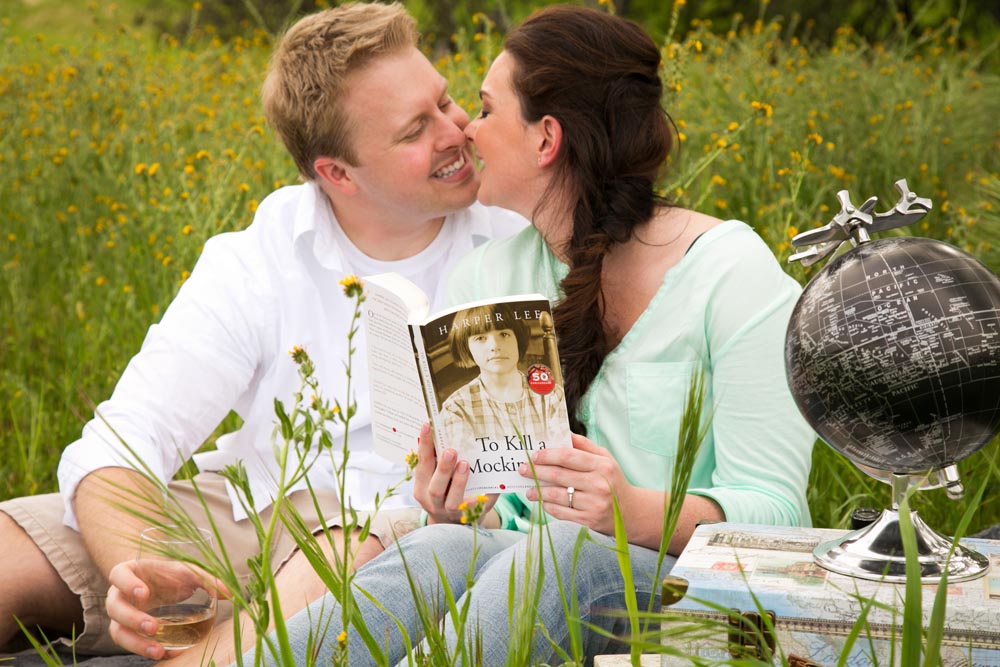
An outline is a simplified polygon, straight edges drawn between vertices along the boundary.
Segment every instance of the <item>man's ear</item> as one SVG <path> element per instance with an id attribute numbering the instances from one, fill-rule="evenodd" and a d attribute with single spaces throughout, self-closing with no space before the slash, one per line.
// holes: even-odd
<path id="1" fill-rule="evenodd" d="M 537 123 L 540 141 L 538 148 L 538 165 L 543 168 L 554 162 L 558 156 L 561 149 L 562 138 L 563 134 L 561 124 L 557 118 L 547 115 L 540 119 Z"/>
<path id="2" fill-rule="evenodd" d="M 320 180 L 326 182 L 330 187 L 349 195 L 357 193 L 358 187 L 352 176 L 351 166 L 339 159 L 326 157 L 319 157 L 314 160 L 313 166 Z"/>

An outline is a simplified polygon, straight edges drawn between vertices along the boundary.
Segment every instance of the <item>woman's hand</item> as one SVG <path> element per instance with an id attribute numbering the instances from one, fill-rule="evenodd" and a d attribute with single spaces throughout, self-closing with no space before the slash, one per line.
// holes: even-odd
<path id="1" fill-rule="evenodd" d="M 603 534 L 614 535 L 613 497 L 617 495 L 619 505 L 624 513 L 636 488 L 627 481 L 618 463 L 607 450 L 595 444 L 584 436 L 572 434 L 573 449 L 560 448 L 540 450 L 533 455 L 534 473 L 540 481 L 553 484 L 540 487 L 543 510 L 555 518 L 576 522 Z M 529 500 L 538 500 L 539 488 L 533 487 L 524 493 Z M 523 463 L 519 468 L 520 474 L 530 478 L 532 474 L 531 466 Z"/>
<path id="2" fill-rule="evenodd" d="M 439 460 L 436 454 L 433 434 L 428 424 L 423 424 L 417 448 L 418 462 L 414 472 L 414 496 L 428 514 L 428 524 L 439 523 L 460 523 L 464 512 L 460 507 L 464 502 L 473 503 L 477 502 L 476 497 L 465 498 L 465 489 L 469 476 L 469 463 L 458 460 L 457 452 L 450 448 L 443 451 Z M 483 516 L 487 516 L 498 498 L 498 494 L 490 494 L 483 510 Z"/>

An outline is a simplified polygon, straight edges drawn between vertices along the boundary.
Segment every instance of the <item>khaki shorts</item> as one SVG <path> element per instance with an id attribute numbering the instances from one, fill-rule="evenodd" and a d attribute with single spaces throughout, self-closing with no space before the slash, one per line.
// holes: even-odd
<path id="1" fill-rule="evenodd" d="M 64 504 L 60 494 L 45 494 L 8 500 L 0 503 L 0 508 L 19 524 L 45 555 L 71 591 L 80 596 L 84 619 L 83 632 L 76 631 L 75 650 L 82 654 L 103 655 L 120 654 L 124 651 L 112 641 L 109 634 L 110 620 L 105 611 L 105 600 L 109 585 L 90 558 L 79 533 L 63 524 Z M 203 473 L 196 476 L 195 481 L 211 513 L 238 576 L 247 573 L 246 559 L 260 552 L 256 535 L 250 520 L 233 520 L 232 507 L 222 476 L 215 473 Z M 340 526 L 341 517 L 338 495 L 332 491 L 315 491 L 319 503 L 314 503 L 308 491 L 297 491 L 285 500 L 294 504 L 306 524 L 313 526 L 316 532 L 323 529 L 316 508 L 322 508 L 327 527 Z M 419 525 L 420 510 L 416 508 L 381 510 L 372 517 L 371 532 L 386 546 Z M 205 513 L 190 482 L 171 482 L 170 488 L 179 503 L 200 526 L 208 527 Z M 297 551 L 294 539 L 279 520 L 272 540 L 271 559 L 276 571 Z M 271 513 L 270 508 L 260 513 L 265 525 Z M 365 521 L 366 514 L 359 512 L 358 523 Z"/>

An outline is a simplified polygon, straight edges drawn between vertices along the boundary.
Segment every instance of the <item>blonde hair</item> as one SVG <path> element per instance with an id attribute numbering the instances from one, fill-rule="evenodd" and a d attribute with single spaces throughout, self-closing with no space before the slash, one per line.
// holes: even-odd
<path id="1" fill-rule="evenodd" d="M 288 29 L 274 50 L 262 89 L 262 99 L 265 115 L 293 158 L 302 177 L 310 181 L 317 177 L 312 163 L 319 156 L 340 158 L 354 165 L 358 160 L 351 142 L 352 127 L 344 106 L 347 77 L 377 57 L 417 45 L 418 35 L 415 21 L 400 3 L 389 4 L 350 3 L 305 17 Z"/>

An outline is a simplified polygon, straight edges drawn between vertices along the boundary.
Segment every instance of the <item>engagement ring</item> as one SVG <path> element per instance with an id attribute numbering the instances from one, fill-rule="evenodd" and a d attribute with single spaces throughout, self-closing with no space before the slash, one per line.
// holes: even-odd
<path id="1" fill-rule="evenodd" d="M 572 486 L 567 487 L 568 503 L 568 507 L 572 509 L 573 505 L 575 488 Z"/>

